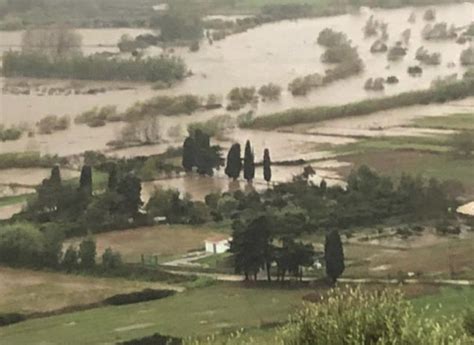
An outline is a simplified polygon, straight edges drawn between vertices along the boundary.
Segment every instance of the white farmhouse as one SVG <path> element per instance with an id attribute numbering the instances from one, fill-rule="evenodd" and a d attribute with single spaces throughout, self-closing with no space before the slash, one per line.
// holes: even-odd
<path id="1" fill-rule="evenodd" d="M 214 236 L 206 239 L 205 242 L 205 250 L 207 253 L 211 253 L 216 254 L 224 253 L 230 249 L 230 242 L 233 238 L 223 235 L 219 236 Z"/>

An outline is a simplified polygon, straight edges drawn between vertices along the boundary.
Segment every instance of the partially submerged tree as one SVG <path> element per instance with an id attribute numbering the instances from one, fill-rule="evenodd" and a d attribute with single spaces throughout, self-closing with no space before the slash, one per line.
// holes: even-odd
<path id="1" fill-rule="evenodd" d="M 242 169 L 241 150 L 240 144 L 236 143 L 231 146 L 231 147 L 228 153 L 227 160 L 227 164 L 225 170 L 226 175 L 230 178 L 237 180 L 239 177 Z"/>
<path id="2" fill-rule="evenodd" d="M 271 162 L 270 153 L 268 149 L 265 149 L 264 151 L 263 164 L 263 172 L 264 178 L 267 183 L 270 183 L 272 176 L 271 166 Z"/>
<path id="3" fill-rule="evenodd" d="M 254 153 L 249 140 L 247 140 L 245 148 L 244 159 L 244 167 L 243 165 L 244 173 L 244 178 L 250 183 L 251 183 L 255 176 L 255 170 Z"/>

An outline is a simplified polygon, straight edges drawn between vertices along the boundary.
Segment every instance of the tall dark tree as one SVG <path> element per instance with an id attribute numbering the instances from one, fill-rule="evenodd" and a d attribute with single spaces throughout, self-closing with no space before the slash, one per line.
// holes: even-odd
<path id="1" fill-rule="evenodd" d="M 271 166 L 271 162 L 270 153 L 268 149 L 265 149 L 264 151 L 263 164 L 263 173 L 265 181 L 268 183 L 271 181 L 272 175 Z"/>
<path id="2" fill-rule="evenodd" d="M 271 247 L 271 239 L 270 222 L 267 216 L 260 215 L 253 218 L 249 221 L 236 221 L 233 225 L 233 238 L 230 250 L 234 255 L 235 271 L 244 275 L 247 281 L 252 275 L 255 281 L 260 269 L 266 266 L 270 261 L 270 256 L 272 252 Z"/>
<path id="3" fill-rule="evenodd" d="M 193 137 L 190 136 L 185 139 L 183 146 L 182 165 L 185 171 L 188 172 L 192 171 L 193 167 L 195 166 L 196 160 L 196 145 L 195 141 Z"/>
<path id="4" fill-rule="evenodd" d="M 241 148 L 240 144 L 236 143 L 231 146 L 231 147 L 228 153 L 227 158 L 227 164 L 225 170 L 226 175 L 230 178 L 237 180 L 240 175 L 242 168 L 241 152 Z"/>
<path id="5" fill-rule="evenodd" d="M 88 237 L 82 241 L 79 246 L 79 249 L 78 256 L 80 260 L 80 266 L 85 269 L 90 269 L 94 267 L 96 263 L 96 244 L 93 238 Z"/>
<path id="6" fill-rule="evenodd" d="M 81 171 L 80 179 L 79 184 L 79 190 L 83 192 L 85 194 L 89 196 L 93 195 L 92 194 L 92 169 L 89 165 L 84 165 Z"/>
<path id="7" fill-rule="evenodd" d="M 51 176 L 49 180 L 51 185 L 53 186 L 57 186 L 61 185 L 61 178 L 59 165 L 58 167 L 57 165 L 53 167 L 51 171 Z"/>
<path id="8" fill-rule="evenodd" d="M 140 208 L 143 204 L 141 197 L 141 180 L 134 175 L 128 174 L 121 179 L 118 184 L 117 189 L 117 193 L 121 196 L 123 200 L 120 204 L 121 212 L 126 215 L 129 215 L 133 217 L 136 217 Z"/>
<path id="9" fill-rule="evenodd" d="M 255 170 L 254 153 L 249 140 L 247 140 L 245 148 L 244 159 L 244 164 L 243 168 L 244 170 L 244 178 L 249 182 L 251 182 L 254 178 L 255 174 Z"/>
<path id="10" fill-rule="evenodd" d="M 335 230 L 326 235 L 325 246 L 325 255 L 326 273 L 333 283 L 336 283 L 337 279 L 341 276 L 345 268 L 344 259 L 344 254 L 342 242 L 338 231 Z"/>
<path id="11" fill-rule="evenodd" d="M 188 172 L 192 171 L 193 167 L 197 167 L 197 172 L 202 175 L 213 175 L 213 170 L 222 164 L 222 159 L 220 153 L 220 146 L 210 146 L 210 136 L 198 129 L 197 129 L 190 132 L 190 136 L 185 141 L 183 145 L 183 151 L 182 162 L 184 169 Z"/>

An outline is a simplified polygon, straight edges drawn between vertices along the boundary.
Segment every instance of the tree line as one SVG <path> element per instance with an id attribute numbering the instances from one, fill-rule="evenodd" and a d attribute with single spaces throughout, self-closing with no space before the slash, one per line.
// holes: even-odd
<path id="1" fill-rule="evenodd" d="M 187 72 L 186 66 L 182 59 L 163 55 L 158 57 L 150 57 L 142 59 L 127 60 L 119 59 L 112 59 L 99 55 L 84 56 L 78 55 L 52 58 L 42 53 L 34 52 L 16 52 L 10 51 L 3 54 L 3 73 L 5 77 L 22 77 L 45 78 L 71 79 L 88 80 L 109 80 L 142 81 L 154 82 L 159 81 L 170 83 L 184 79 Z"/>
<path id="2" fill-rule="evenodd" d="M 243 178 L 251 184 L 255 177 L 256 164 L 255 159 L 255 153 L 249 140 L 246 141 L 244 153 L 244 157 L 242 159 L 241 150 L 241 145 L 237 143 L 232 144 L 228 152 L 225 161 L 221 156 L 221 149 L 218 145 L 210 146 L 210 136 L 199 129 L 191 131 L 190 135 L 186 138 L 183 144 L 182 165 L 186 172 L 191 172 L 195 169 L 199 174 L 212 176 L 215 169 L 220 168 L 225 163 L 225 174 L 234 181 L 238 180 L 243 171 Z M 265 148 L 263 158 L 263 177 L 268 184 L 272 178 L 270 150 Z"/>

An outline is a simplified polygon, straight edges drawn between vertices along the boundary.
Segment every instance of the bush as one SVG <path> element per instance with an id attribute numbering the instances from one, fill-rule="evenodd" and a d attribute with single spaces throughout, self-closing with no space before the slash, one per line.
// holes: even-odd
<path id="1" fill-rule="evenodd" d="M 172 296 L 177 292 L 173 290 L 164 290 L 144 289 L 146 290 L 125 294 L 121 294 L 115 295 L 105 299 L 103 303 L 110 305 L 122 305 L 131 304 L 149 301 L 156 300 Z"/>
<path id="2" fill-rule="evenodd" d="M 230 102 L 229 110 L 237 110 L 248 104 L 254 103 L 259 100 L 256 96 L 256 89 L 253 87 L 237 87 L 232 89 L 229 93 L 227 97 Z"/>
<path id="3" fill-rule="evenodd" d="M 262 97 L 264 101 L 267 100 L 274 101 L 272 100 L 277 100 L 280 98 L 282 90 L 280 86 L 272 83 L 269 83 L 269 84 L 261 86 L 259 90 L 258 89 L 258 94 Z"/>
<path id="4" fill-rule="evenodd" d="M 463 66 L 469 66 L 474 65 L 474 48 L 470 47 L 472 48 L 467 48 L 467 49 L 462 51 L 460 57 L 460 61 Z"/>
<path id="5" fill-rule="evenodd" d="M 59 117 L 54 115 L 50 115 L 43 118 L 37 123 L 38 130 L 40 134 L 52 134 L 53 132 L 65 130 L 69 128 L 70 124 L 70 117 L 66 116 Z"/>
<path id="6" fill-rule="evenodd" d="M 19 128 L 16 127 L 4 128 L 3 125 L 0 125 L 0 141 L 11 141 L 18 140 L 21 136 L 23 132 L 23 130 Z"/>
<path id="7" fill-rule="evenodd" d="M 22 314 L 16 313 L 6 313 L 4 314 L 0 314 L 0 327 L 3 326 L 5 326 L 24 321 L 25 319 L 26 321 L 26 316 Z"/>
<path id="8" fill-rule="evenodd" d="M 102 257 L 102 265 L 105 269 L 112 270 L 119 268 L 123 265 L 122 259 L 120 253 L 118 252 L 113 252 L 111 248 L 107 248 L 103 254 Z"/>
<path id="9" fill-rule="evenodd" d="M 181 339 L 174 337 L 160 335 L 162 334 L 155 333 L 154 335 L 132 340 L 127 341 L 119 343 L 119 345 L 182 345 L 183 343 Z"/>
<path id="10" fill-rule="evenodd" d="M 184 79 L 186 72 L 186 67 L 184 63 L 180 58 L 164 56 L 154 57 L 149 57 L 145 59 L 126 60 L 122 59 L 110 59 L 100 55 L 82 56 L 78 55 L 70 57 L 52 59 L 45 55 L 34 53 L 12 52 L 8 52 L 3 54 L 3 72 L 6 77 L 22 77 L 45 78 L 71 79 L 90 80 L 110 80 L 143 81 L 154 82 L 158 81 L 171 82 Z"/>
<path id="11" fill-rule="evenodd" d="M 438 345 L 467 343 L 468 337 L 463 331 L 459 321 L 455 319 L 443 319 L 440 323 L 420 317 L 414 310 L 409 301 L 403 298 L 402 293 L 385 290 L 386 291 L 365 292 L 360 288 L 353 289 L 336 289 L 332 291 L 318 303 L 309 304 L 293 318 L 289 325 L 280 332 L 281 344 L 288 345 L 313 345 L 316 338 L 320 344 L 331 345 L 388 344 L 409 344 L 418 345 L 423 344 Z"/>
<path id="12" fill-rule="evenodd" d="M 44 155 L 43 156 L 37 152 L 24 152 L 20 153 L 8 153 L 0 154 L 0 169 L 19 168 L 32 168 L 34 167 L 51 168 L 51 166 L 67 162 L 64 158 L 60 158 L 56 156 Z"/>
<path id="13" fill-rule="evenodd" d="M 182 114 L 191 114 L 197 110 L 202 106 L 201 100 L 198 96 L 190 95 L 182 95 L 178 96 L 157 96 L 143 102 L 137 102 L 125 111 L 122 118 L 126 121 L 133 121 L 140 120 L 148 116 L 154 116 L 161 115 L 170 116 Z"/>
<path id="14" fill-rule="evenodd" d="M 465 330 L 470 336 L 474 337 L 474 309 L 472 308 L 467 311 L 466 312 L 463 319 L 463 326 Z"/>

